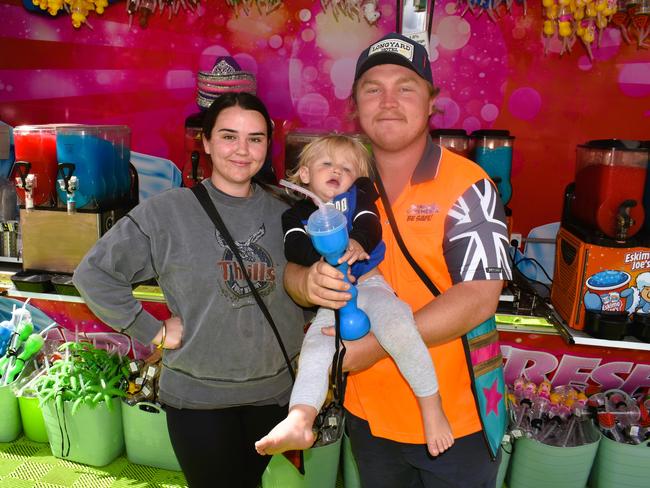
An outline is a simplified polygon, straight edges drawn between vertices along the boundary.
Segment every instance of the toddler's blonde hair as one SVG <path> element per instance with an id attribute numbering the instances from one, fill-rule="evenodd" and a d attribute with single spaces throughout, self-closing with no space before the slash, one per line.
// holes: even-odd
<path id="1" fill-rule="evenodd" d="M 359 176 L 369 177 L 371 174 L 371 160 L 369 151 L 360 141 L 355 138 L 341 134 L 330 134 L 321 136 L 304 146 L 300 153 L 297 165 L 291 170 L 287 172 L 287 179 L 293 183 L 303 186 L 299 174 L 301 167 L 307 167 L 319 158 L 324 154 L 332 157 L 337 153 L 341 151 L 348 152 L 352 157 L 352 161 L 356 162 L 359 172 Z"/>

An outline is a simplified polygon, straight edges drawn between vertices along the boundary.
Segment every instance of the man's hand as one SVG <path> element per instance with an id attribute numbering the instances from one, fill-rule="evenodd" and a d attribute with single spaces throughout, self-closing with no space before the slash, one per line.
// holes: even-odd
<path id="1" fill-rule="evenodd" d="M 388 353 L 381 346 L 372 332 L 371 332 L 360 339 L 352 341 L 344 341 L 346 351 L 343 364 L 343 370 L 349 372 L 357 372 L 367 369 L 383 358 L 388 357 Z M 321 329 L 322 334 L 335 337 L 335 327 L 325 327 Z"/>
<path id="2" fill-rule="evenodd" d="M 182 321 L 179 317 L 174 316 L 164 320 L 166 331 L 164 340 L 163 349 L 177 349 L 181 347 L 182 343 L 183 328 L 184 328 Z M 160 344 L 163 338 L 163 329 L 161 329 L 152 341 L 153 344 L 158 345 Z"/>

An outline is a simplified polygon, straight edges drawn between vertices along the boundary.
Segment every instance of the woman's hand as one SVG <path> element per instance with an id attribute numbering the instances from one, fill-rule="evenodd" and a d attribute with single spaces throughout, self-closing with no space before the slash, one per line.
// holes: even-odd
<path id="1" fill-rule="evenodd" d="M 182 344 L 183 324 L 180 318 L 175 316 L 172 316 L 164 321 L 165 327 L 166 328 L 163 349 L 178 349 Z M 163 327 L 161 329 L 151 342 L 158 346 L 163 339 Z"/>
<path id="2" fill-rule="evenodd" d="M 345 262 L 349 265 L 351 265 L 359 260 L 365 260 L 369 259 L 369 256 L 360 243 L 353 239 L 350 239 L 348 245 L 346 252 L 342 255 L 338 262 L 339 264 Z"/>
<path id="3" fill-rule="evenodd" d="M 383 358 L 388 357 L 388 353 L 383 349 L 372 332 L 359 339 L 352 341 L 344 341 L 346 349 L 343 364 L 343 370 L 352 373 L 367 369 Z M 335 327 L 325 327 L 320 330 L 325 335 L 335 337 Z"/>

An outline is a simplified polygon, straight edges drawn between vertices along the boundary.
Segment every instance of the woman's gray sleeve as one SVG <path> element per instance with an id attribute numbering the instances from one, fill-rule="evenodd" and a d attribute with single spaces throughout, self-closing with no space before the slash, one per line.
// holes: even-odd
<path id="1" fill-rule="evenodd" d="M 131 285 L 157 276 L 152 260 L 150 239 L 128 214 L 118 221 L 95 245 L 86 255 L 76 269 L 73 276 L 73 282 L 88 306 L 96 316 L 115 330 L 126 333 L 144 344 L 148 344 L 160 330 L 163 323 L 143 309 L 141 304 L 133 297 Z"/>

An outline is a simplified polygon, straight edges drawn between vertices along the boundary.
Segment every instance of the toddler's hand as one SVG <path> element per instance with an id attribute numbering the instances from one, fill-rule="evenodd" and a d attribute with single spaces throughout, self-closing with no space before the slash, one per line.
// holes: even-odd
<path id="1" fill-rule="evenodd" d="M 369 259 L 369 255 L 365 251 L 361 245 L 354 239 L 350 239 L 347 250 L 341 257 L 338 261 L 339 265 L 340 263 L 347 262 L 349 266 L 359 260 L 364 260 Z"/>

